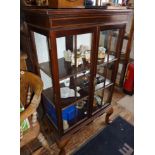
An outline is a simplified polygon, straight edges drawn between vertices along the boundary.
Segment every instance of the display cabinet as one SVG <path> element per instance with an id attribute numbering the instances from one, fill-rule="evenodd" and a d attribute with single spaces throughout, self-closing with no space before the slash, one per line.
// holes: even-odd
<path id="1" fill-rule="evenodd" d="M 131 14 L 132 10 L 114 10 L 92 9 L 50 9 L 24 8 L 25 19 L 31 40 L 31 58 L 36 72 L 42 79 L 44 83 L 44 89 L 42 95 L 43 104 L 45 109 L 45 112 L 49 119 L 54 130 L 58 144 L 61 150 L 60 154 L 64 154 L 64 147 L 71 135 L 81 129 L 85 125 L 93 121 L 97 117 L 106 112 L 105 122 L 109 123 L 109 118 L 113 111 L 111 104 L 112 97 L 120 56 L 121 49 L 127 21 L 127 17 Z"/>

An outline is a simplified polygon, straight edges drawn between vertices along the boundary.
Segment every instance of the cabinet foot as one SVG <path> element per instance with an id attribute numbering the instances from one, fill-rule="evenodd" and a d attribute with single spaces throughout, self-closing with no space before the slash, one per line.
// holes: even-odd
<path id="1" fill-rule="evenodd" d="M 59 155 L 65 155 L 66 154 L 65 150 L 65 146 L 66 146 L 70 139 L 69 138 L 65 138 L 67 139 L 59 140 L 58 139 L 57 144 L 60 150 Z"/>
<path id="2" fill-rule="evenodd" d="M 113 108 L 112 107 L 109 109 L 108 110 L 106 113 L 105 122 L 106 124 L 110 124 L 111 122 L 109 118 L 112 114 L 113 112 Z"/>

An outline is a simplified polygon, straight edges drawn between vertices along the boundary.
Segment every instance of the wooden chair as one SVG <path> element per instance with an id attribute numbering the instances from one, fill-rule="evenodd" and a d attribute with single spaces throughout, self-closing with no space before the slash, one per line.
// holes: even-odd
<path id="1" fill-rule="evenodd" d="M 40 141 L 43 147 L 45 148 L 52 154 L 51 150 L 48 144 L 43 135 L 40 131 L 40 126 L 38 121 L 37 120 L 37 112 L 36 110 L 40 102 L 42 89 L 43 89 L 43 83 L 40 78 L 36 75 L 32 73 L 25 71 L 21 71 L 20 74 L 20 101 L 24 107 L 25 109 L 24 111 L 20 113 L 20 121 L 24 121 L 27 117 L 30 123 L 30 128 L 24 133 L 21 132 L 20 148 L 21 147 L 22 147 L 30 142 L 36 138 Z"/>

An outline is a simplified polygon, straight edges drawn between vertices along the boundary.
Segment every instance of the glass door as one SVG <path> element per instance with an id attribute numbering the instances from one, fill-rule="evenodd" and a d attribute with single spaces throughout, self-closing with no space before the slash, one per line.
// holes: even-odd
<path id="1" fill-rule="evenodd" d="M 90 104 L 89 99 L 90 101 L 90 78 L 92 71 L 92 55 L 94 47 L 94 37 L 93 37 L 96 29 L 92 28 L 89 28 L 85 29 L 81 29 L 62 31 L 57 31 L 56 34 L 56 48 L 57 52 L 58 70 L 59 82 L 60 96 L 59 103 L 61 110 L 63 129 L 64 132 L 66 132 L 82 122 L 86 119 L 88 118 L 89 108 Z"/>
<path id="2" fill-rule="evenodd" d="M 94 92 L 93 109 L 93 113 L 95 113 L 100 110 L 103 109 L 109 105 L 111 101 L 112 91 L 114 84 L 115 79 L 114 76 L 114 72 L 115 72 L 118 59 L 118 47 L 120 30 L 118 29 L 112 29 L 110 30 L 101 30 L 100 33 L 98 51 L 97 57 L 96 75 L 94 79 Z"/>

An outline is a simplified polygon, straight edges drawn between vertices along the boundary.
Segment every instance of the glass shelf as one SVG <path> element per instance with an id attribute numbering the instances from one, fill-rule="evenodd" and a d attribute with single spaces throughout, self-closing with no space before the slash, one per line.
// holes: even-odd
<path id="1" fill-rule="evenodd" d="M 104 86 L 104 82 L 102 82 L 98 84 L 96 84 L 95 89 L 95 91 L 98 91 L 106 88 L 111 86 L 112 85 L 114 84 L 108 79 L 106 79 L 105 84 Z"/>
<path id="2" fill-rule="evenodd" d="M 98 59 L 98 62 L 97 63 L 99 67 L 100 65 L 103 66 L 107 64 L 108 55 L 106 54 L 105 58 L 103 59 Z M 116 59 L 114 55 L 109 55 L 109 59 L 108 63 L 111 63 L 118 60 L 117 57 Z"/>
<path id="3" fill-rule="evenodd" d="M 62 108 L 66 108 L 68 106 L 73 104 L 77 102 L 81 102 L 80 101 L 87 98 L 89 94 L 88 91 L 88 89 L 82 89 L 78 91 L 80 95 L 80 97 L 75 97 L 61 98 L 61 106 Z M 44 90 L 43 89 L 43 94 L 52 105 L 54 105 L 54 98 L 53 93 L 53 89 L 52 87 Z"/>
<path id="4" fill-rule="evenodd" d="M 93 113 L 92 114 L 94 115 L 100 111 L 103 111 L 101 110 L 106 109 L 106 106 L 107 108 L 110 104 L 111 103 L 106 103 L 102 106 L 98 105 L 99 106 L 93 107 Z"/>
<path id="5" fill-rule="evenodd" d="M 67 106 L 66 107 L 61 109 L 62 111 L 62 118 L 64 122 L 63 127 L 64 131 L 66 132 L 72 128 L 73 127 L 74 127 L 82 121 L 87 118 L 88 114 L 88 109 L 89 104 L 88 103 L 89 99 L 88 97 L 84 98 L 86 97 L 82 98 L 76 102 L 70 101 L 74 104 L 71 104 Z M 53 102 L 53 98 L 51 98 L 51 90 L 49 90 L 53 88 L 49 88 L 43 92 L 43 100 L 44 106 L 47 112 L 47 116 L 51 119 L 50 120 L 54 125 L 57 129 L 57 124 L 56 109 L 52 102 Z M 64 127 L 64 125 L 66 122 L 67 124 Z M 65 105 L 65 101 L 63 99 L 64 103 Z M 68 100 L 70 100 L 69 97 Z M 53 94 L 52 95 L 53 97 Z"/>
<path id="6" fill-rule="evenodd" d="M 62 80 L 75 75 L 77 70 L 77 74 L 79 74 L 83 72 L 85 72 L 89 69 L 90 65 L 89 63 L 84 63 L 86 64 L 80 65 L 77 69 L 76 71 L 76 67 L 70 65 L 70 63 L 65 61 L 64 58 L 62 58 L 58 60 L 59 66 L 59 77 L 60 75 L 59 79 Z M 45 63 L 40 63 L 40 69 L 44 71 L 48 76 L 52 77 L 51 74 L 50 66 L 50 62 L 43 62 Z M 107 62 L 107 56 L 106 54 L 105 59 L 98 61 L 98 66 L 104 66 Z M 109 55 L 109 63 L 116 61 L 117 61 L 117 57 L 116 59 L 113 55 Z"/>
<path id="7" fill-rule="evenodd" d="M 85 63 L 81 65 L 76 68 L 75 66 L 71 66 L 71 63 L 70 62 L 66 62 L 64 58 L 60 58 L 59 60 L 58 58 L 59 75 L 59 79 L 62 80 L 75 75 L 76 74 L 78 74 L 88 70 L 90 68 L 90 64 L 86 62 Z M 42 69 L 47 75 L 51 77 L 50 62 L 43 62 L 45 63 L 40 63 L 40 69 Z"/>
<path id="8" fill-rule="evenodd" d="M 94 114 L 95 113 L 101 110 L 102 109 L 106 108 L 109 104 L 110 102 L 109 101 L 110 97 L 109 99 L 110 95 L 110 91 L 112 87 L 112 85 L 106 88 L 102 89 L 101 89 L 97 91 L 96 90 L 94 94 L 93 109 Z"/>

